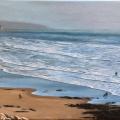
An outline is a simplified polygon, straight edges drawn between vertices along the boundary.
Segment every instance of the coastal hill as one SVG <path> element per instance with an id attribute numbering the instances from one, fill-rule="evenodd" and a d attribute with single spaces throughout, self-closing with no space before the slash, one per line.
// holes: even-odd
<path id="1" fill-rule="evenodd" d="M 0 32 L 7 32 L 22 31 L 46 31 L 50 29 L 50 28 L 44 25 L 36 24 L 22 22 L 18 22 L 4 21 L 0 21 Z"/>

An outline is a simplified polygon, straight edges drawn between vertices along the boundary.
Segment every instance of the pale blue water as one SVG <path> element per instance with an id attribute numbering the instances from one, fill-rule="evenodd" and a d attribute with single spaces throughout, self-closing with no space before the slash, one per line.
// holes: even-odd
<path id="1" fill-rule="evenodd" d="M 94 97 L 101 96 L 105 93 L 99 90 L 103 90 L 111 93 L 118 96 L 120 95 L 120 35 L 104 35 L 85 33 L 71 33 L 67 32 L 55 33 L 48 33 L 43 32 L 39 33 L 0 33 L 0 67 L 3 71 L 8 72 L 3 75 L 0 71 L 0 86 L 7 87 L 30 87 L 38 89 L 35 94 L 43 95 L 72 96 L 79 96 L 90 97 L 88 96 Z M 57 88 L 64 89 L 62 92 L 57 92 L 56 90 Z M 113 98 L 116 98 L 118 103 L 120 101 L 120 97 L 113 96 Z M 118 72 L 118 76 L 115 76 L 115 72 Z M 10 76 L 7 73 L 11 73 Z M 80 87 L 85 85 L 86 87 Z M 81 93 L 81 88 L 83 89 Z M 91 90 L 90 88 L 95 88 Z M 94 90 L 94 89 L 98 89 L 98 90 Z"/>

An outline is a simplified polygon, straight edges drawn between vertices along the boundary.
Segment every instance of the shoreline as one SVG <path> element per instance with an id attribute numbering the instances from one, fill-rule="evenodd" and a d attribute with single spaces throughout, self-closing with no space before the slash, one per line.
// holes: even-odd
<path id="1" fill-rule="evenodd" d="M 87 103 L 91 98 L 89 97 L 78 97 L 64 96 L 44 96 L 33 94 L 33 92 L 37 91 L 37 89 L 29 88 L 19 88 L 5 87 L 0 87 L 0 90 L 9 90 L 7 91 L 12 90 L 22 91 L 29 95 L 29 96 L 37 98 L 48 98 L 52 99 L 56 98 L 65 99 L 81 99 L 86 100 Z"/>
<path id="2" fill-rule="evenodd" d="M 17 115 L 17 116 L 29 118 L 31 120 L 50 119 L 54 120 L 55 119 L 79 119 L 82 117 L 83 120 L 84 114 L 81 114 L 86 110 L 82 109 L 72 108 L 67 105 L 72 104 L 79 104 L 86 103 L 87 101 L 87 99 L 69 99 L 57 97 L 41 96 L 33 95 L 32 93 L 33 89 L 29 88 L 7 88 L 3 87 L 5 88 L 0 88 L 0 97 L 1 95 L 0 104 L 0 113 L 6 113 L 10 115 Z M 91 115 L 90 115 L 86 115 L 84 116 L 91 117 Z M 21 96 L 21 98 L 19 98 L 19 93 Z"/>
<path id="3" fill-rule="evenodd" d="M 75 119 L 78 120 L 101 120 L 98 118 L 101 118 L 103 120 L 116 120 L 120 119 L 119 110 L 120 110 L 120 106 L 106 104 L 102 105 L 98 104 L 91 104 L 87 103 L 89 99 L 90 98 L 85 98 L 65 97 L 47 96 L 40 96 L 32 94 L 33 91 L 35 91 L 35 89 L 29 88 L 19 88 L 1 87 L 0 90 L 0 98 L 1 96 L 0 103 L 0 113 L 6 113 L 10 115 L 16 115 L 21 117 L 25 117 L 31 120 L 49 120 L 47 119 L 54 120 L 66 120 L 64 119 L 71 120 Z M 18 96 L 21 95 L 21 97 Z"/>
<path id="4" fill-rule="evenodd" d="M 14 74 L 9 73 L 2 70 L 0 70 L 0 74 L 1 80 L 0 88 L 31 88 L 33 90 L 32 93 L 33 95 L 55 97 L 62 97 L 66 96 L 71 97 L 86 98 L 91 98 L 89 102 L 90 103 L 96 104 L 100 104 L 113 103 L 113 102 L 118 105 L 120 105 L 120 97 L 112 94 L 112 93 L 105 91 L 106 90 L 101 90 L 85 86 L 80 85 L 68 84 L 67 83 L 51 81 L 44 79 L 43 80 L 36 77 L 26 76 L 22 75 Z M 107 92 L 108 94 L 108 95 L 104 97 L 104 94 Z M 2 80 L 2 77 L 6 78 L 6 80 Z M 35 84 L 32 84 L 34 80 L 35 82 L 36 80 Z M 12 78 L 12 83 L 11 81 Z"/>

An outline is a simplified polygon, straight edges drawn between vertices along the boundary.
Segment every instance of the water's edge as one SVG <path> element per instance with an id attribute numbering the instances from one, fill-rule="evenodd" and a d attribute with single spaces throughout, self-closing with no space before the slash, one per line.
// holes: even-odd
<path id="1" fill-rule="evenodd" d="M 89 103 L 96 104 L 107 104 L 105 103 L 120 105 L 120 97 L 118 96 L 112 95 L 112 94 L 107 92 L 108 94 L 107 96 L 103 96 L 105 95 L 106 91 L 94 89 L 95 88 L 91 88 L 84 86 L 76 85 L 72 85 L 64 83 L 57 82 L 45 80 L 40 79 L 36 77 L 32 77 L 21 75 L 8 73 L 1 70 L 0 73 L 0 87 L 3 88 L 30 88 L 34 90 L 32 93 L 33 95 L 42 96 L 51 96 L 62 97 L 66 96 L 73 97 L 86 98 L 90 98 L 90 99 Z M 33 83 L 37 82 L 36 83 L 36 84 Z"/>

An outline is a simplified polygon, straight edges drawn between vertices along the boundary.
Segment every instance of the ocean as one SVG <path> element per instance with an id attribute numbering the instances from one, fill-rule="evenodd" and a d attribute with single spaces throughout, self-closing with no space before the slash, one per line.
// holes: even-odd
<path id="1" fill-rule="evenodd" d="M 77 86 L 79 90 L 79 86 L 83 86 L 109 92 L 114 95 L 120 96 L 120 36 L 112 34 L 103 34 L 71 32 L 18 32 L 10 33 L 0 33 L 0 69 L 9 74 L 18 75 L 22 75 L 28 78 L 34 78 L 34 82 L 30 80 L 25 80 L 32 83 L 26 87 L 33 86 L 39 88 L 40 84 L 46 81 L 51 81 L 53 85 L 55 80 L 55 84 L 61 83 L 65 84 L 70 87 L 72 93 L 72 86 Z M 11 85 L 19 87 L 19 85 L 24 86 L 22 83 L 24 83 L 25 79 L 20 83 L 20 79 L 14 84 L 14 80 L 9 81 L 10 77 L 6 77 L 2 74 L 0 77 L 0 86 L 5 87 Z M 50 82 L 46 82 L 47 86 L 49 86 Z M 117 75 L 114 73 L 117 72 Z M 75 95 L 79 96 L 76 93 Z M 40 83 L 37 81 L 41 81 Z"/>

